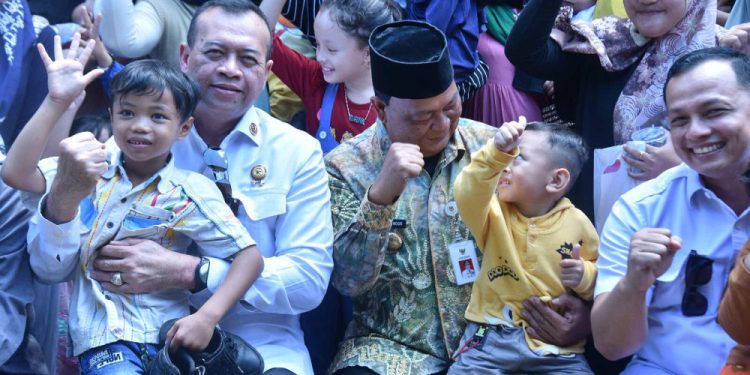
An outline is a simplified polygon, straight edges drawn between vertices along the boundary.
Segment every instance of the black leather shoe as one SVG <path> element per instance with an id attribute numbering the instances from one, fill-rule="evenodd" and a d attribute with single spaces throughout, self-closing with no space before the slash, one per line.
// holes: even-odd
<path id="1" fill-rule="evenodd" d="M 194 360 L 187 350 L 180 348 L 176 354 L 170 354 L 167 348 L 162 348 L 157 354 L 157 356 L 148 364 L 145 375 L 195 375 L 206 373 L 204 368 L 196 368 Z"/>
<path id="2" fill-rule="evenodd" d="M 158 367 L 157 372 L 149 371 L 152 367 L 150 363 L 148 374 L 174 374 L 175 367 L 179 374 L 261 375 L 264 369 L 263 360 L 258 351 L 239 337 L 216 327 L 208 346 L 204 351 L 197 353 L 180 348 L 176 354 L 169 354 L 167 346 L 161 349 L 156 359 L 152 362 L 154 368 Z M 160 343 L 164 345 L 167 333 L 177 319 L 173 319 L 164 323 L 161 328 L 159 336 Z"/>
<path id="3" fill-rule="evenodd" d="M 200 367 L 196 367 L 195 361 L 190 351 L 183 348 L 178 349 L 176 353 L 172 354 L 165 345 L 167 333 L 176 321 L 174 318 L 161 326 L 159 334 L 159 341 L 162 346 L 157 355 L 148 365 L 146 371 L 146 375 L 196 375 L 205 373 L 205 368 Z"/>
<path id="4" fill-rule="evenodd" d="M 204 365 L 208 374 L 234 374 L 261 375 L 264 369 L 264 364 L 262 358 L 256 349 L 234 334 L 215 328 L 213 337 L 207 348 L 202 352 L 194 355 L 197 364 Z"/>

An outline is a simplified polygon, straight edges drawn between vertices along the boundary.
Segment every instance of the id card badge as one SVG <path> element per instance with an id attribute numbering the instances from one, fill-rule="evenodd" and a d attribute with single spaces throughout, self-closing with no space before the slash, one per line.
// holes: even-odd
<path id="1" fill-rule="evenodd" d="M 448 246 L 450 255 L 451 263 L 458 285 L 462 285 L 473 282 L 475 281 L 479 274 L 479 263 L 477 259 L 476 250 L 473 241 L 467 240 L 453 243 Z"/>

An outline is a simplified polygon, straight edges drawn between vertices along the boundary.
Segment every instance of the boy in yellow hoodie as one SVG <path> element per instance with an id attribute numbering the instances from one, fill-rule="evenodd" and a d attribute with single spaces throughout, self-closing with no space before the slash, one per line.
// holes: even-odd
<path id="1" fill-rule="evenodd" d="M 583 354 L 584 341 L 568 347 L 559 347 L 531 338 L 526 331 L 527 325 L 522 318 L 522 302 L 533 295 L 547 301 L 571 290 L 586 300 L 592 297 L 597 272 L 595 263 L 599 238 L 591 221 L 564 196 L 573 184 L 587 158 L 587 150 L 582 138 L 563 126 L 541 123 L 527 124 L 523 116 L 518 122 L 505 122 L 483 149 L 474 154 L 470 163 L 455 179 L 455 197 L 460 215 L 471 231 L 484 255 L 479 275 L 474 284 L 470 302 L 465 315 L 468 324 L 448 374 L 497 374 L 523 372 L 592 374 Z"/>

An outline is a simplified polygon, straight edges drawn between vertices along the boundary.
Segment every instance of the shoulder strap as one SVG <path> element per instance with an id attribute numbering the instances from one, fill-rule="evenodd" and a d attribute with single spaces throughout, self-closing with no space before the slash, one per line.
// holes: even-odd
<path id="1" fill-rule="evenodd" d="M 320 142 L 323 152 L 326 153 L 330 151 L 339 144 L 333 135 L 330 130 L 331 126 L 331 121 L 333 106 L 339 85 L 337 84 L 328 84 L 324 93 L 320 115 L 321 115 L 318 129 L 315 138 Z"/>

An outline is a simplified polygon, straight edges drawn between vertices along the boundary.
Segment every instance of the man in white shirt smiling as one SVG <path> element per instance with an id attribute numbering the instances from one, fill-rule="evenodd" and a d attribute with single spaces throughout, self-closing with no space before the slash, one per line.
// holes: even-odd
<path id="1" fill-rule="evenodd" d="M 623 374 L 717 374 L 734 343 L 716 321 L 719 304 L 735 257 L 750 233 L 750 195 L 739 178 L 745 170 L 750 159 L 750 61 L 744 54 L 725 49 L 712 48 L 692 52 L 677 60 L 668 73 L 664 96 L 671 126 L 670 134 L 677 153 L 685 164 L 673 168 L 627 193 L 615 204 L 602 232 L 600 246 L 599 271 L 592 314 L 592 327 L 595 345 L 610 360 L 636 354 Z"/>

